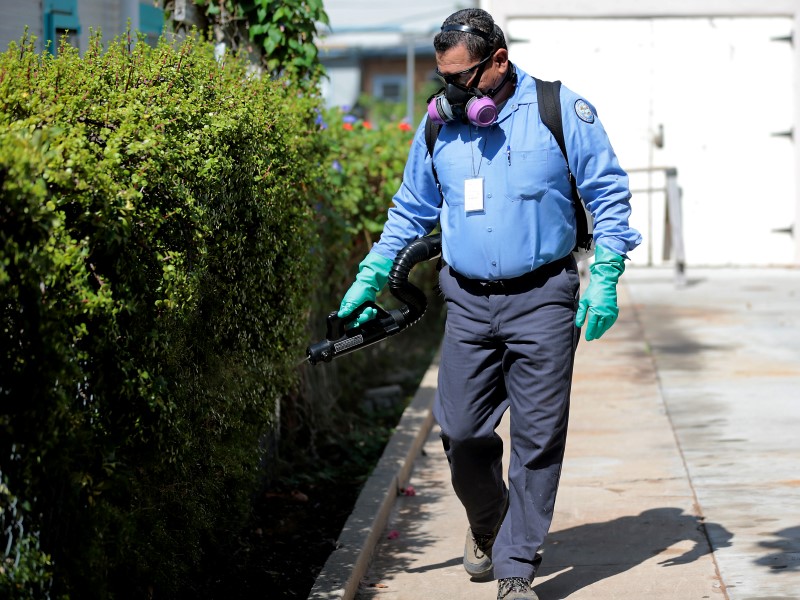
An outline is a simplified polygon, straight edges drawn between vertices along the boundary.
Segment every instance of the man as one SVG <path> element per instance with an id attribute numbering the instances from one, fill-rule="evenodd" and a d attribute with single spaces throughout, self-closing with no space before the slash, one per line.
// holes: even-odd
<path id="1" fill-rule="evenodd" d="M 569 168 L 553 136 L 539 118 L 535 81 L 509 61 L 504 35 L 488 13 L 479 9 L 464 9 L 448 17 L 434 40 L 438 75 L 446 86 L 429 104 L 429 117 L 443 124 L 432 155 L 441 195 L 426 147 L 424 119 L 417 130 L 399 189 L 380 240 L 360 265 L 356 280 L 342 301 L 339 315 L 345 317 L 384 288 L 396 253 L 409 242 L 441 225 L 443 266 L 439 283 L 448 306 L 434 411 L 450 466 L 454 490 L 465 508 L 469 525 L 464 553 L 464 567 L 475 579 L 493 574 L 498 580 L 498 600 L 536 600 L 531 584 L 541 559 L 537 553 L 550 527 L 565 445 L 574 355 L 582 325 L 587 340 L 599 338 L 617 320 L 616 287 L 627 253 L 639 244 L 642 236 L 627 224 L 630 211 L 628 182 L 591 104 L 562 86 L 560 97 Z M 572 252 L 576 239 L 576 223 L 568 174 L 570 169 L 594 222 L 595 258 L 587 291 L 579 301 L 579 278 Z M 511 451 L 507 489 L 502 472 L 502 442 L 495 429 L 509 408 Z M 358 318 L 359 324 L 374 316 L 374 309 L 366 309 Z"/>

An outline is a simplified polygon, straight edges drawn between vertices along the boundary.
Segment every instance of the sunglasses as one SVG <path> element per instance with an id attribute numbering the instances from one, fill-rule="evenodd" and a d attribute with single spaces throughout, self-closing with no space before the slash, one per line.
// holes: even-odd
<path id="1" fill-rule="evenodd" d="M 455 85 L 465 87 L 472 78 L 471 74 L 492 58 L 492 53 L 491 53 L 478 63 L 464 70 L 450 74 L 444 74 L 440 72 L 438 68 L 435 71 L 436 76 L 443 82 L 446 84 Z"/>

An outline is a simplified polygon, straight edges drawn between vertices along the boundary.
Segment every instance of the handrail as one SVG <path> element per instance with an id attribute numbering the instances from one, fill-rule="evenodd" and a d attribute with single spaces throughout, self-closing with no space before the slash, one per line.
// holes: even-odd
<path id="1" fill-rule="evenodd" d="M 686 262 L 683 231 L 682 200 L 682 190 L 678 184 L 678 172 L 676 167 L 644 167 L 627 169 L 627 173 L 644 173 L 663 172 L 665 176 L 665 185 L 661 187 L 650 187 L 643 189 L 632 189 L 630 193 L 643 193 L 664 192 L 666 197 L 666 207 L 664 221 L 665 238 L 664 243 L 664 258 L 672 258 L 675 265 L 675 282 L 678 287 L 686 286 Z M 652 266 L 652 261 L 649 257 L 648 266 Z"/>

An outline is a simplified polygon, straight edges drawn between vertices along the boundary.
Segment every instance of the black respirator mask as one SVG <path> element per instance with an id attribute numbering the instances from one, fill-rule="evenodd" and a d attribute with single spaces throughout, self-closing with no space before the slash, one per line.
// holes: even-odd
<path id="1" fill-rule="evenodd" d="M 515 82 L 516 76 L 513 66 L 509 63 L 509 69 L 500 85 L 484 93 L 477 88 L 472 87 L 468 88 L 454 83 L 449 83 L 428 100 L 428 115 L 437 125 L 458 120 L 480 127 L 488 127 L 496 122 L 498 115 L 498 108 L 493 98 L 508 81 Z M 480 79 L 480 73 L 475 79 Z"/>
<path id="2" fill-rule="evenodd" d="M 486 127 L 495 123 L 498 115 L 498 107 L 492 98 L 510 81 L 515 84 L 517 76 L 511 63 L 500 85 L 484 93 L 475 87 L 468 87 L 455 82 L 456 78 L 476 69 L 475 75 L 469 80 L 479 82 L 488 62 L 495 56 L 493 51 L 477 64 L 464 72 L 448 75 L 437 74 L 445 86 L 428 100 L 428 115 L 434 123 L 441 124 L 458 120 L 480 127 Z M 442 31 L 461 31 L 481 37 L 491 42 L 490 34 L 465 25 L 451 24 L 442 27 Z"/>

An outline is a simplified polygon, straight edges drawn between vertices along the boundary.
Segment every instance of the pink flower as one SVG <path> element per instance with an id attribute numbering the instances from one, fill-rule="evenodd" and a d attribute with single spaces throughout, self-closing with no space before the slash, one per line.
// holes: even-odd
<path id="1" fill-rule="evenodd" d="M 396 539 L 400 537 L 400 533 L 396 530 L 391 530 L 387 535 L 387 539 L 392 540 Z"/>

